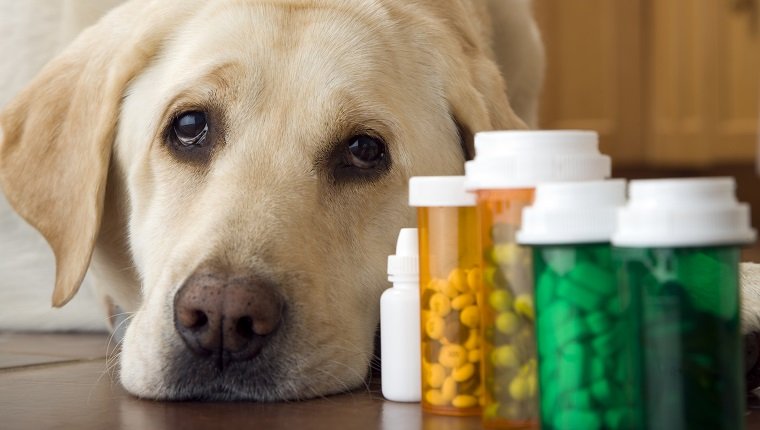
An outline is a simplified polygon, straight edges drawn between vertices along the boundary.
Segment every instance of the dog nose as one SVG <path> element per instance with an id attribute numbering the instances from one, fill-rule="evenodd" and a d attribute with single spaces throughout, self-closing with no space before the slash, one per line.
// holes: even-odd
<path id="1" fill-rule="evenodd" d="M 192 352 L 200 356 L 215 355 L 222 363 L 229 360 L 236 361 L 247 360 L 256 356 L 276 331 L 280 324 L 283 303 L 281 298 L 271 287 L 257 281 L 252 277 L 235 277 L 206 271 L 194 274 L 187 280 L 176 294 L 174 304 L 175 328 Z"/>

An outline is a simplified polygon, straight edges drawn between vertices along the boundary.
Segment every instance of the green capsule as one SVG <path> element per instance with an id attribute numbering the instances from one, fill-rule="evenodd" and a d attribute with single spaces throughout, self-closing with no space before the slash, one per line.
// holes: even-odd
<path id="1" fill-rule="evenodd" d="M 576 390 L 564 394 L 564 401 L 566 402 L 566 406 L 577 409 L 586 409 L 590 408 L 592 404 L 592 400 L 591 396 L 588 391 L 584 390 Z"/>
<path id="2" fill-rule="evenodd" d="M 540 275 L 536 281 L 536 302 L 542 304 L 542 305 L 550 303 L 554 297 L 556 288 L 559 278 L 550 271 L 546 270 Z"/>
<path id="3" fill-rule="evenodd" d="M 575 283 L 592 292 L 599 295 L 608 296 L 615 293 L 616 283 L 612 271 L 603 269 L 598 266 L 587 261 L 582 261 L 577 264 L 570 273 L 569 276 Z"/>
<path id="4" fill-rule="evenodd" d="M 602 379 L 607 377 L 606 373 L 607 367 L 605 363 L 605 360 L 597 356 L 593 356 L 590 361 L 588 368 L 589 368 L 589 376 L 591 380 L 597 380 Z"/>
<path id="5" fill-rule="evenodd" d="M 623 303 L 619 296 L 612 296 L 606 303 L 604 307 L 612 316 L 621 316 L 625 312 L 626 308 Z"/>
<path id="6" fill-rule="evenodd" d="M 569 303 L 588 312 L 598 309 L 605 297 L 595 293 L 585 288 L 580 287 L 575 283 L 566 278 L 563 278 L 558 282 L 557 291 L 558 296 Z"/>
<path id="7" fill-rule="evenodd" d="M 556 416 L 554 422 L 556 429 L 573 429 L 594 430 L 601 429 L 601 425 L 602 425 L 600 417 L 592 411 L 585 409 L 568 409 L 559 412 Z"/>
<path id="8" fill-rule="evenodd" d="M 606 312 L 595 312 L 588 315 L 585 320 L 587 325 L 592 334 L 598 335 L 605 332 L 609 330 L 611 326 L 611 321 Z"/>
<path id="9" fill-rule="evenodd" d="M 579 342 L 575 342 L 568 345 L 562 349 L 561 362 L 559 365 L 561 369 L 557 376 L 557 384 L 562 392 L 569 390 L 576 390 L 581 388 L 585 380 L 585 371 L 584 367 L 587 354 L 585 349 Z"/>
<path id="10" fill-rule="evenodd" d="M 625 334 L 624 329 L 621 325 L 617 325 L 606 333 L 596 337 L 591 341 L 591 345 L 595 353 L 599 354 L 601 356 L 608 356 L 619 350 L 628 340 L 624 338 Z"/>
<path id="11" fill-rule="evenodd" d="M 607 410 L 604 415 L 604 427 L 611 430 L 625 430 L 633 428 L 634 420 L 634 412 L 629 408 L 618 408 Z"/>
<path id="12" fill-rule="evenodd" d="M 600 379 L 595 381 L 591 386 L 591 393 L 594 399 L 598 402 L 602 404 L 609 404 L 613 393 L 611 385 L 609 381 L 604 379 Z"/>
<path id="13" fill-rule="evenodd" d="M 562 325 L 556 326 L 554 328 L 558 346 L 562 347 L 570 342 L 577 340 L 584 336 L 587 332 L 587 326 L 583 319 L 579 318 L 568 321 Z"/>
<path id="14" fill-rule="evenodd" d="M 551 330 L 555 327 L 561 326 L 574 317 L 576 313 L 572 307 L 566 303 L 561 301 L 557 301 L 552 305 L 542 311 L 539 315 L 539 324 L 543 324 L 546 328 Z"/>
<path id="15" fill-rule="evenodd" d="M 558 389 L 562 392 L 581 389 L 583 387 L 584 379 L 584 375 L 582 370 L 582 366 L 567 366 L 563 365 L 563 371 L 557 374 L 556 382 Z"/>
<path id="16" fill-rule="evenodd" d="M 557 384 L 547 384 L 542 388 L 541 397 L 541 407 L 545 410 L 544 414 L 545 416 L 553 414 L 553 413 L 559 405 L 557 404 L 559 397 L 559 388 Z"/>

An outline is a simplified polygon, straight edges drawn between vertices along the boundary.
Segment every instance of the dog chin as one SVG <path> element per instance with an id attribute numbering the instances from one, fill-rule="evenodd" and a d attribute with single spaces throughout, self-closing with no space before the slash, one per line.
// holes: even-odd
<path id="1" fill-rule="evenodd" d="M 278 344 L 268 345 L 254 360 L 242 361 L 221 360 L 217 357 L 199 357 L 189 352 L 180 341 L 166 340 L 160 348 L 161 354 L 146 354 L 145 343 L 132 350 L 130 342 L 126 338 L 120 358 L 120 377 L 122 385 L 129 393 L 139 398 L 174 401 L 190 400 L 199 401 L 251 401 L 270 402 L 288 400 L 301 400 L 346 392 L 361 386 L 365 383 L 369 359 L 344 364 L 337 360 L 330 360 L 326 370 L 322 361 L 282 353 L 288 347 Z M 150 356 L 164 358 L 151 360 Z"/>
<path id="2" fill-rule="evenodd" d="M 166 401 L 246 401 L 271 402 L 293 400 L 302 400 L 345 392 L 364 384 L 363 378 L 352 383 L 342 382 L 338 383 L 336 378 L 330 387 L 327 381 L 321 381 L 301 376 L 296 378 L 279 376 L 283 372 L 271 371 L 267 369 L 237 369 L 233 366 L 222 373 L 213 365 L 205 366 L 194 363 L 192 368 L 186 372 L 171 371 L 160 377 L 150 377 L 128 366 L 121 371 L 121 385 L 131 394 L 139 398 Z"/>

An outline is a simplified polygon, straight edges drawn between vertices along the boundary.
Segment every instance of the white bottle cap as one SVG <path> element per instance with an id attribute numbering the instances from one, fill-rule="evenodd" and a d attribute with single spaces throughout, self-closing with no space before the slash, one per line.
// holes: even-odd
<path id="1" fill-rule="evenodd" d="M 500 131 L 480 132 L 475 135 L 476 157 L 465 164 L 466 188 L 470 190 L 485 189 L 532 188 L 542 183 L 557 182 L 601 180 L 609 177 L 611 173 L 611 161 L 609 157 L 600 153 L 598 149 L 598 133 L 591 131 L 569 130 L 556 130 L 552 131 Z"/>
<path id="2" fill-rule="evenodd" d="M 471 207 L 476 205 L 476 196 L 466 191 L 464 186 L 465 176 L 423 176 L 421 177 L 412 177 L 409 182 L 409 205 L 413 207 Z"/>
<path id="3" fill-rule="evenodd" d="M 630 182 L 628 204 L 618 211 L 617 230 L 612 239 L 613 245 L 627 247 L 674 247 L 747 244 L 755 241 L 756 233 L 750 226 L 750 210 L 748 205 L 737 202 L 735 195 L 735 181 L 731 178 L 693 178 L 683 179 L 639 180 Z"/>
<path id="4" fill-rule="evenodd" d="M 396 254 L 388 256 L 388 264 L 387 268 L 388 274 L 388 280 L 391 282 L 419 282 L 418 234 L 416 228 L 401 228 L 398 238 L 396 249 Z"/>
<path id="5" fill-rule="evenodd" d="M 592 243 L 609 242 L 615 230 L 616 211 L 625 204 L 625 180 L 617 180 L 555 183 L 539 185 L 536 189 L 534 204 L 523 209 L 521 230 L 517 234 L 518 243 L 529 245 Z"/>

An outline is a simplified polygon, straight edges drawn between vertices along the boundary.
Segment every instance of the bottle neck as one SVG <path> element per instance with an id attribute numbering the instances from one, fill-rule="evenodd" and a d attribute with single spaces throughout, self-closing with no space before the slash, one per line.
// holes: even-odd
<path id="1" fill-rule="evenodd" d="M 393 283 L 393 288 L 404 289 L 419 290 L 419 282 L 417 277 L 401 276 L 390 276 L 389 281 Z"/>

